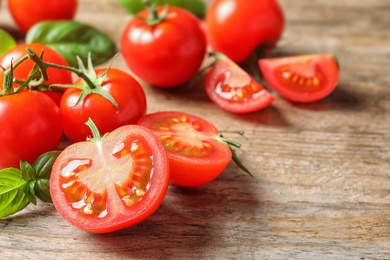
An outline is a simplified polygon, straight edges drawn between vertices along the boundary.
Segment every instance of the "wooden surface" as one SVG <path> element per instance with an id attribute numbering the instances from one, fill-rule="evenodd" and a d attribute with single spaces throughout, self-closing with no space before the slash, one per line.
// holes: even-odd
<path id="1" fill-rule="evenodd" d="M 293 104 L 277 96 L 271 107 L 259 112 L 242 116 L 230 114 L 219 109 L 208 100 L 199 81 L 193 89 L 159 90 L 144 84 L 150 112 L 162 110 L 179 110 L 199 115 L 213 122 L 222 130 L 246 130 L 244 137 L 230 136 L 243 143 L 238 155 L 255 176 L 255 181 L 231 164 L 217 180 L 203 187 L 188 189 L 171 186 L 162 205 L 154 215 L 137 226 L 111 234 L 97 235 L 86 233 L 70 225 L 58 215 L 52 205 L 40 203 L 37 207 L 31 206 L 19 214 L 0 221 L 0 259 L 130 259 L 134 258 L 143 259 L 390 259 L 390 73 L 390 0 L 302 0 L 296 1 L 280 0 L 286 16 L 287 25 L 283 37 L 272 55 L 285 55 L 324 52 L 334 53 L 339 59 L 341 70 L 339 87 L 324 101 L 303 105 Z M 119 42 L 121 30 L 129 18 L 114 1 L 81 0 L 76 19 L 98 27 Z M 15 28 L 3 2 L 0 14 L 0 26 L 9 29 Z M 120 55 L 112 66 L 128 70 Z"/>

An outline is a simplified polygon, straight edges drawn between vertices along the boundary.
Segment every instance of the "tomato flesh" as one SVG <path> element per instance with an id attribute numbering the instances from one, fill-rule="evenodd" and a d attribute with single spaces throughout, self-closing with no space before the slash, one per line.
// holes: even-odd
<path id="1" fill-rule="evenodd" d="M 176 185 L 181 186 L 196 186 L 203 185 L 215 179 L 226 168 L 232 157 L 231 152 L 227 145 L 219 139 L 219 133 L 216 127 L 209 122 L 199 117 L 187 113 L 170 111 L 166 111 L 145 115 L 138 123 L 150 129 L 157 135 L 167 152 L 170 166 L 171 182 Z"/>
<path id="2" fill-rule="evenodd" d="M 211 100 L 220 107 L 225 110 L 230 112 L 242 114 L 244 113 L 248 113 L 260 110 L 270 105 L 274 99 L 272 95 L 262 86 L 257 82 L 246 72 L 240 67 L 238 65 L 227 59 L 219 59 L 213 66 L 208 73 L 205 80 L 205 86 L 206 92 Z"/>
<path id="3" fill-rule="evenodd" d="M 259 61 L 259 65 L 265 78 L 274 89 L 282 96 L 294 102 L 313 102 L 324 98 L 330 94 L 336 87 L 339 79 L 339 70 L 337 62 L 333 56 L 329 54 L 316 54 L 314 55 L 305 55 L 289 57 L 261 59 Z"/>
<path id="4" fill-rule="evenodd" d="M 81 142 L 73 144 L 65 149 L 57 159 L 53 167 L 50 183 L 50 189 L 54 205 L 60 214 L 73 225 L 90 232 L 99 233 L 110 232 L 129 227 L 142 221 L 152 214 L 160 206 L 168 188 L 169 178 L 169 169 L 167 155 L 162 145 L 151 131 L 141 126 L 128 125 L 119 128 L 106 136 L 101 142 Z"/>

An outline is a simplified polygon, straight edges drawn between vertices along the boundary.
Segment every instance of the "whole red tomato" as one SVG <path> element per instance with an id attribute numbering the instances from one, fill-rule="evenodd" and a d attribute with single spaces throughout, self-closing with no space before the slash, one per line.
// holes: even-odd
<path id="1" fill-rule="evenodd" d="M 262 46 L 273 47 L 280 38 L 284 28 L 285 22 L 282 10 L 276 0 L 214 0 L 210 5 L 206 13 L 205 20 L 205 26 L 208 42 L 213 50 L 223 53 L 235 62 L 242 62 L 247 59 L 256 48 Z"/>
<path id="2" fill-rule="evenodd" d="M 69 66 L 68 65 L 67 61 L 58 53 L 56 51 L 45 45 L 37 43 L 31 43 L 27 44 L 20 44 L 9 50 L 0 57 L 0 64 L 3 68 L 7 69 L 11 67 L 11 61 L 13 65 L 24 56 L 27 54 L 27 48 L 32 49 L 39 57 L 43 52 L 43 61 L 65 66 Z M 54 68 L 48 68 L 47 71 L 48 76 L 48 80 L 42 82 L 47 86 L 51 84 L 69 84 L 73 81 L 71 72 L 65 70 Z M 35 64 L 32 60 L 27 59 L 14 69 L 13 75 L 16 80 L 23 81 L 27 79 Z M 49 95 L 55 102 L 57 104 L 59 104 L 62 94 L 61 92 L 53 91 L 49 90 L 44 92 Z M 18 88 L 18 84 L 14 83 L 14 87 Z"/>
<path id="3" fill-rule="evenodd" d="M 0 123 L 1 127 L 0 136 L 0 146 L 1 156 L 5 155 L 6 159 L 2 158 L 0 165 L 4 168 L 13 166 L 14 168 L 21 158 L 32 164 L 38 156 L 46 152 L 57 149 L 62 136 L 62 129 L 60 115 L 58 106 L 46 95 L 40 92 L 34 91 L 23 91 L 15 94 L 0 96 Z"/>
<path id="4" fill-rule="evenodd" d="M 34 25 L 39 22 L 49 20 L 70 20 L 74 18 L 77 8 L 78 0 L 33 0 L 35 1 L 27 0 L 8 0 L 8 7 L 12 17 L 17 25 L 21 31 L 25 33 Z"/>
<path id="5" fill-rule="evenodd" d="M 96 87 L 112 96 L 118 106 L 117 107 L 107 99 L 101 95 L 94 93 L 90 93 L 83 98 L 80 103 L 76 105 L 76 103 L 82 94 L 82 90 L 77 88 L 68 88 L 64 93 L 60 105 L 60 109 L 65 135 L 73 142 L 83 141 L 91 135 L 91 130 L 85 124 L 90 117 L 93 120 L 102 135 L 123 125 L 130 124 L 136 124 L 141 117 L 146 113 L 146 98 L 143 90 L 141 86 L 130 74 L 118 69 L 110 68 L 102 83 Z M 97 69 L 95 74 L 99 77 L 108 70 L 106 69 Z M 75 85 L 85 85 L 84 80 L 80 78 L 75 83 Z"/>
<path id="6" fill-rule="evenodd" d="M 206 50 L 207 46 L 205 34 L 200 22 L 194 15 L 184 9 L 173 7 L 160 7 L 156 10 L 158 17 L 154 18 L 155 23 L 151 20 L 147 20 L 150 15 L 149 10 L 142 11 L 134 18 L 130 20 L 123 31 L 121 39 L 121 51 L 126 62 L 130 69 L 139 77 L 143 80 L 155 86 L 162 87 L 174 87 L 189 81 L 198 71 L 205 57 Z"/>

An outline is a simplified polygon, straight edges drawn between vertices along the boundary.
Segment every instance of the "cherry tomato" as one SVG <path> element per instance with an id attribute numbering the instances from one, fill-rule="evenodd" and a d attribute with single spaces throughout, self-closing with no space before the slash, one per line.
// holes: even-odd
<path id="1" fill-rule="evenodd" d="M 270 105 L 274 99 L 272 95 L 262 86 L 257 82 L 244 70 L 225 56 L 223 56 L 219 58 L 218 57 L 216 62 L 208 72 L 205 81 L 205 86 L 206 92 L 211 100 L 221 108 L 227 111 L 240 114 L 253 112 L 264 108 Z"/>
<path id="2" fill-rule="evenodd" d="M 60 143 L 62 135 L 62 129 L 59 109 L 52 99 L 40 92 L 34 91 L 24 91 L 15 94 L 0 96 L 0 121 L 1 129 L 0 134 L 1 154 L 9 158 L 5 162 L 2 160 L 1 166 L 5 168 L 8 164 L 9 167 L 18 165 L 19 160 L 23 159 L 32 164 L 39 155 L 49 151 L 56 150 Z"/>
<path id="3" fill-rule="evenodd" d="M 235 62 L 242 62 L 247 59 L 256 48 L 266 46 L 269 48 L 275 46 L 283 31 L 285 23 L 283 12 L 276 0 L 257 0 L 253 1 L 245 0 L 214 0 L 207 10 L 205 18 L 205 27 L 208 41 L 212 49 L 215 51 L 223 53 Z"/>
<path id="4" fill-rule="evenodd" d="M 324 98 L 330 94 L 335 88 L 337 85 L 339 77 L 339 68 L 336 60 L 331 54 L 316 54 L 312 55 L 304 55 L 289 57 L 261 59 L 259 61 L 259 65 L 265 78 L 274 89 L 282 96 L 289 100 L 296 102 L 313 102 Z"/>
<path id="5" fill-rule="evenodd" d="M 126 62 L 131 71 L 135 73 L 141 79 L 157 87 L 172 87 L 180 85 L 190 80 L 198 71 L 205 57 L 207 45 L 204 31 L 199 20 L 191 13 L 183 9 L 175 7 L 159 7 L 157 12 L 160 17 L 166 12 L 165 18 L 152 25 L 145 21 L 149 16 L 149 11 L 147 10 L 141 12 L 126 25 L 121 38 L 121 51 Z"/>
<path id="6" fill-rule="evenodd" d="M 9 50 L 5 54 L 0 57 L 0 64 L 3 68 L 7 69 L 11 67 L 11 61 L 13 65 L 24 56 L 27 54 L 27 48 L 32 49 L 39 57 L 43 52 L 43 61 L 52 63 L 64 66 L 68 66 L 68 64 L 64 58 L 58 53 L 52 49 L 45 45 L 37 43 L 30 43 L 28 44 L 20 44 Z M 47 68 L 48 80 L 44 81 L 42 85 L 48 86 L 52 84 L 69 84 L 73 81 L 71 72 L 65 70 L 54 68 Z M 32 60 L 29 59 L 22 62 L 19 66 L 14 69 L 14 78 L 20 81 L 24 81 L 28 78 L 31 71 L 32 71 L 35 64 Z M 59 104 L 62 95 L 62 91 L 54 91 L 48 90 L 44 92 L 48 95 L 54 100 L 56 104 Z M 14 87 L 18 88 L 18 84 L 14 84 Z"/>
<path id="7" fill-rule="evenodd" d="M 168 189 L 169 179 L 169 169 L 167 155 L 162 145 L 154 134 L 146 128 L 136 125 L 126 125 L 115 130 L 102 138 L 72 144 L 63 150 L 56 160 L 53 166 L 50 179 L 50 191 L 54 206 L 62 217 L 78 228 L 95 233 L 106 233 L 129 227 L 144 220 L 156 211 L 162 202 Z"/>
<path id="8" fill-rule="evenodd" d="M 62 0 L 58 1 L 48 0 L 8 0 L 8 7 L 11 15 L 15 22 L 22 32 L 26 33 L 32 26 L 39 22 L 50 20 L 69 20 L 73 19 L 77 10 L 78 0 Z"/>
<path id="9" fill-rule="evenodd" d="M 167 152 L 170 166 L 171 182 L 176 185 L 181 186 L 197 186 L 206 184 L 213 180 L 222 173 L 232 158 L 232 154 L 228 145 L 220 139 L 218 129 L 211 123 L 197 116 L 181 112 L 176 112 L 166 111 L 146 115 L 139 121 L 139 125 L 145 126 L 150 129 L 157 135 Z"/>
<path id="10" fill-rule="evenodd" d="M 146 98 L 143 90 L 141 86 L 130 74 L 118 69 L 110 68 L 101 85 L 104 91 L 111 95 L 113 99 L 117 102 L 118 108 L 112 103 L 101 95 L 94 93 L 88 94 L 80 103 L 76 105 L 77 101 L 80 97 L 82 90 L 75 88 L 68 88 L 64 93 L 60 105 L 60 110 L 65 134 L 71 141 L 76 142 L 85 140 L 91 134 L 91 130 L 84 124 L 90 117 L 98 128 L 101 134 L 113 131 L 116 128 L 128 124 L 136 124 L 141 117 L 146 113 Z M 100 77 L 107 69 L 102 68 L 96 70 L 97 77 Z M 79 78 L 74 85 L 81 85 L 85 84 L 83 79 Z"/>

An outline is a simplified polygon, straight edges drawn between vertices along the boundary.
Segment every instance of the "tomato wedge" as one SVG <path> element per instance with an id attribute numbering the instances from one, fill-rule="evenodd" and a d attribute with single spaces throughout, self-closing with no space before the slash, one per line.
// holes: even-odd
<path id="1" fill-rule="evenodd" d="M 216 105 L 225 110 L 234 113 L 241 114 L 248 113 L 260 110 L 268 106 L 273 102 L 274 98 L 264 87 L 257 82 L 243 69 L 224 55 L 218 54 L 216 62 L 207 73 L 205 81 L 205 89 L 208 96 Z"/>
<path id="2" fill-rule="evenodd" d="M 279 58 L 260 59 L 258 62 L 263 75 L 270 85 L 282 96 L 291 101 L 298 102 L 311 102 L 321 100 L 333 92 L 337 85 L 339 77 L 339 68 L 335 57 L 330 54 L 313 54 Z"/>
<path id="3" fill-rule="evenodd" d="M 166 111 L 146 115 L 139 121 L 139 125 L 145 126 L 150 129 L 156 134 L 167 151 L 170 167 L 171 182 L 176 185 L 181 186 L 197 186 L 205 184 L 215 179 L 226 167 L 232 158 L 232 154 L 227 144 L 222 141 L 219 137 L 219 132 L 215 126 L 209 122 L 197 116 L 182 112 Z"/>
<path id="4" fill-rule="evenodd" d="M 132 226 L 144 220 L 156 211 L 164 199 L 169 183 L 169 166 L 167 156 L 164 148 L 157 137 L 149 130 L 144 127 L 135 125 L 127 125 L 118 128 L 102 138 L 94 138 L 89 141 L 75 143 L 64 149 L 54 163 L 50 179 L 50 192 L 55 207 L 62 217 L 78 228 L 95 233 L 107 233 Z"/>

